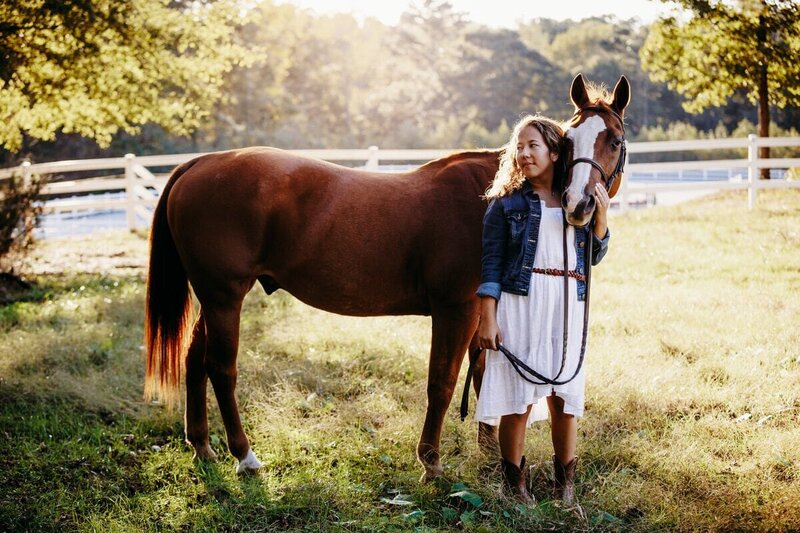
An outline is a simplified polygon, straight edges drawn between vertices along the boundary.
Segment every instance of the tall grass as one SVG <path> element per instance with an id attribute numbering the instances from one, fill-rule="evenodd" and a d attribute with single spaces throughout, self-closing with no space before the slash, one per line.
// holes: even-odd
<path id="1" fill-rule="evenodd" d="M 311 309 L 281 291 L 269 297 L 255 289 L 246 299 L 241 328 L 239 400 L 248 434 L 265 467 L 256 477 L 236 478 L 215 404 L 211 399 L 211 441 L 223 459 L 214 464 L 194 464 L 183 440 L 181 415 L 142 402 L 143 361 L 142 330 L 144 236 L 115 234 L 108 239 L 76 239 L 45 243 L 30 266 L 45 298 L 0 308 L 0 530 L 255 530 L 506 531 L 547 529 L 609 531 L 699 530 L 800 530 L 800 402 L 798 384 L 800 373 L 800 192 L 760 193 L 758 209 L 749 213 L 742 193 L 721 194 L 681 206 L 630 212 L 612 219 L 612 249 L 594 273 L 586 414 L 579 424 L 578 495 L 587 516 L 584 520 L 550 502 L 549 431 L 546 422 L 529 429 L 527 451 L 538 507 L 524 508 L 500 496 L 495 458 L 483 456 L 475 444 L 475 422 L 460 423 L 454 406 L 446 417 L 442 448 L 447 479 L 422 485 L 413 451 L 423 422 L 430 319 L 423 317 L 346 318 Z M 93 263 L 106 271 L 87 274 Z M 120 260 L 111 267 L 102 260 L 109 257 Z"/>

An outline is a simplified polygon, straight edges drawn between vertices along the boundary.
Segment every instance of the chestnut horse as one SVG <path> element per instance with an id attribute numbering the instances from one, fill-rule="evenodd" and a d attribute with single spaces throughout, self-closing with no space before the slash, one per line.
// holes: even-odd
<path id="1" fill-rule="evenodd" d="M 176 168 L 164 189 L 154 213 L 146 301 L 145 333 L 147 350 L 145 394 L 174 404 L 179 386 L 185 341 L 192 330 L 185 357 L 186 388 L 185 435 L 199 459 L 216 457 L 209 444 L 206 399 L 207 382 L 210 378 L 226 430 L 229 451 L 239 460 L 237 472 L 253 471 L 261 467 L 243 430 L 235 395 L 240 314 L 244 297 L 258 281 L 268 294 L 282 288 L 309 305 L 331 312 L 356 316 L 413 314 L 433 317 L 427 392 L 427 412 L 416 454 L 425 469 L 424 480 L 442 475 L 439 451 L 441 429 L 465 352 L 470 347 L 479 319 L 476 292 L 480 276 L 482 219 L 486 206 L 482 196 L 498 169 L 499 150 L 463 152 L 436 160 L 407 173 L 378 173 L 352 169 L 262 146 L 203 155 Z M 575 152 L 588 154 L 606 169 L 613 168 L 613 148 L 600 136 L 582 135 L 589 116 L 576 120 Z M 627 102 L 627 79 L 620 79 L 611 104 L 591 101 L 580 75 L 573 81 L 572 98 L 578 109 L 592 103 L 621 115 Z M 592 166 L 579 191 L 571 187 L 564 199 L 580 207 L 579 220 L 594 207 L 585 197 L 597 177 Z M 619 126 L 613 116 L 593 110 L 615 133 Z M 193 328 L 190 286 L 201 305 Z M 483 371 L 477 364 L 476 393 Z M 470 358 L 477 359 L 481 352 L 472 348 Z M 488 426 L 481 431 L 495 437 Z"/>

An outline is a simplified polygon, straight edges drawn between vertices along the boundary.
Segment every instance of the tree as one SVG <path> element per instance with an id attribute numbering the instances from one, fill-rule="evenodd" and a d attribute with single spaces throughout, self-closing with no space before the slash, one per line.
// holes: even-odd
<path id="1" fill-rule="evenodd" d="M 800 53 L 800 5 L 794 0 L 741 0 L 735 3 L 710 0 L 674 0 L 690 13 L 690 17 L 685 23 L 670 16 L 656 21 L 640 52 L 643 68 L 648 71 L 653 80 L 662 81 L 686 98 L 682 107 L 695 114 L 710 106 L 721 106 L 738 91 L 743 91 L 752 103 L 758 103 L 758 134 L 762 137 L 769 137 L 770 105 L 780 107 L 800 105 L 800 62 L 796 61 Z M 761 148 L 759 155 L 763 158 L 769 158 L 769 148 Z M 761 178 L 769 178 L 768 170 L 763 168 Z"/>
<path id="2" fill-rule="evenodd" d="M 460 64 L 463 72 L 460 80 L 454 84 L 460 109 L 475 108 L 476 112 L 475 120 L 486 129 L 498 128 L 503 122 L 514 125 L 522 114 L 540 112 L 563 120 L 570 111 L 566 98 L 570 78 L 540 53 L 525 45 L 516 31 L 486 28 L 470 32 L 466 38 L 472 46 Z"/>
<path id="3" fill-rule="evenodd" d="M 463 75 L 462 66 L 465 50 L 469 45 L 464 41 L 469 25 L 463 13 L 455 11 L 450 3 L 436 0 L 424 0 L 420 5 L 412 3 L 402 15 L 399 25 L 387 36 L 387 56 L 375 69 L 375 90 L 363 99 L 363 115 L 373 123 L 382 124 L 386 132 L 380 143 L 391 146 L 425 147 L 429 136 L 456 115 L 463 130 L 469 120 L 464 109 L 459 108 L 456 99 L 459 89 L 457 80 Z"/>
<path id="4" fill-rule="evenodd" d="M 26 180 L 21 176 L 13 176 L 8 179 L 0 181 L 0 273 L 5 273 L 12 270 L 8 258 L 17 254 L 21 254 L 32 245 L 34 238 L 33 234 L 42 211 L 42 206 L 35 201 L 41 190 L 42 182 L 38 177 L 32 180 Z"/>
<path id="5" fill-rule="evenodd" d="M 200 124 L 215 102 L 223 96 L 220 89 L 226 74 L 235 63 L 247 63 L 249 55 L 233 42 L 234 29 L 243 21 L 236 0 L 14 0 L 0 0 L 0 145 L 11 151 L 19 151 L 25 136 L 36 139 L 52 140 L 57 132 L 76 133 L 94 139 L 106 147 L 119 129 L 135 133 L 140 125 L 155 122 L 174 134 L 186 135 Z"/>

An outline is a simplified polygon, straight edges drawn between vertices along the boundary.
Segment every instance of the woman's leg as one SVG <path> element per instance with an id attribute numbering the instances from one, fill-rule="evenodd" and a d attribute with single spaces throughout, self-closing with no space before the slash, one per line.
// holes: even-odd
<path id="1" fill-rule="evenodd" d="M 527 411 L 521 414 L 511 414 L 502 416 L 500 422 L 498 435 L 501 454 L 503 459 L 515 465 L 520 465 L 524 450 L 526 426 L 528 417 L 532 406 L 529 405 Z"/>
<path id="2" fill-rule="evenodd" d="M 576 456 L 577 426 L 577 420 L 573 415 L 564 413 L 564 401 L 559 397 L 552 395 L 547 398 L 551 421 L 551 435 L 555 457 L 564 465 L 571 462 Z"/>
<path id="3" fill-rule="evenodd" d="M 499 442 L 502 458 L 501 462 L 506 489 L 517 499 L 526 504 L 536 503 L 527 490 L 524 448 L 527 419 L 532 406 L 528 406 L 527 412 L 520 414 L 513 414 L 502 416 L 498 432 Z"/>
<path id="4" fill-rule="evenodd" d="M 576 451 L 577 431 L 577 421 L 574 415 L 564 414 L 564 400 L 552 394 L 547 398 L 551 417 L 551 434 L 554 451 L 553 461 L 554 465 L 555 497 L 570 506 L 575 505 L 574 490 L 574 480 L 577 463 Z M 576 505 L 577 511 L 581 512 L 580 506 Z"/>

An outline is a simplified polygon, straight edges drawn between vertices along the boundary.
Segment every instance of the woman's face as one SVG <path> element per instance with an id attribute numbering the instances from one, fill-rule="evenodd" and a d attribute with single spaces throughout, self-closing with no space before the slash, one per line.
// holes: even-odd
<path id="1" fill-rule="evenodd" d="M 557 154 L 552 154 L 541 133 L 534 126 L 530 125 L 521 130 L 517 140 L 516 163 L 528 180 L 542 177 L 549 173 L 552 174 L 554 167 L 554 163 L 557 158 Z"/>

